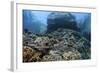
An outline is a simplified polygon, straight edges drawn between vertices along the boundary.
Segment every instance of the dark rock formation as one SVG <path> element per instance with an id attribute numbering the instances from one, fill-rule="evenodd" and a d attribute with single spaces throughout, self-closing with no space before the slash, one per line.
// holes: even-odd
<path id="1" fill-rule="evenodd" d="M 49 16 L 48 14 L 47 24 L 48 24 L 47 28 L 47 32 L 51 32 L 57 30 L 59 28 L 64 28 L 71 29 L 77 31 L 79 31 L 79 28 L 77 27 L 77 23 L 74 16 L 70 13 L 58 12 L 55 12 L 51 13 Z"/>

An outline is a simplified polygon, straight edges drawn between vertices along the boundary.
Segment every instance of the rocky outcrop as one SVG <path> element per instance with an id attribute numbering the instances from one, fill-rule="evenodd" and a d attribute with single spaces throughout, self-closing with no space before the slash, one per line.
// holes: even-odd
<path id="1" fill-rule="evenodd" d="M 47 24 L 48 24 L 47 28 L 47 32 L 51 32 L 57 30 L 57 28 L 65 28 L 74 30 L 78 31 L 79 29 L 77 25 L 77 23 L 74 16 L 70 13 L 58 12 L 52 12 L 52 13 L 48 15 Z"/>

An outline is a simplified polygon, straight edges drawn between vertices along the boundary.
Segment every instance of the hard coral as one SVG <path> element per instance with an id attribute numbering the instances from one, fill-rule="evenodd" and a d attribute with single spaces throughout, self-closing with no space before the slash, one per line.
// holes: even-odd
<path id="1" fill-rule="evenodd" d="M 38 52 L 27 46 L 26 45 L 23 49 L 23 62 L 29 62 L 40 61 L 41 58 L 39 57 L 43 54 L 40 52 Z"/>
<path id="2" fill-rule="evenodd" d="M 43 61 L 57 61 L 62 60 L 62 57 L 59 55 L 46 55 L 43 57 Z"/>
<path id="3" fill-rule="evenodd" d="M 62 55 L 65 60 L 76 60 L 81 59 L 81 54 L 77 51 L 67 51 L 69 52 L 64 52 L 64 54 Z"/>
<path id="4" fill-rule="evenodd" d="M 33 56 L 34 50 L 31 48 L 27 46 L 24 46 L 23 49 L 23 62 L 28 62 L 29 59 Z"/>

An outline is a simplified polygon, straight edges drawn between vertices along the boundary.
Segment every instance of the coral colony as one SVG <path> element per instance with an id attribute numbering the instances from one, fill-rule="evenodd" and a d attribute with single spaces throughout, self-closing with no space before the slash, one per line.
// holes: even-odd
<path id="1" fill-rule="evenodd" d="M 58 12 L 52 11 L 54 12 L 48 11 L 37 11 L 27 10 L 23 10 L 23 50 L 23 61 L 24 63 L 31 62 L 40 62 L 57 61 L 63 61 L 78 60 L 82 60 L 91 59 L 91 27 L 90 29 L 91 21 L 91 14 L 89 13 L 67 12 Z"/>

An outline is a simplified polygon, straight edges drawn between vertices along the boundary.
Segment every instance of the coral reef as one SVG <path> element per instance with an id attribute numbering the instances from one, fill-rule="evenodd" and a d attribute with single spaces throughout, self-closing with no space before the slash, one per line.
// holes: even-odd
<path id="1" fill-rule="evenodd" d="M 82 36 L 80 32 L 69 29 L 60 28 L 50 33 L 40 34 L 35 34 L 31 33 L 30 35 L 27 35 L 27 33 L 23 34 L 23 62 L 37 62 L 52 61 L 70 60 L 75 60 L 90 59 L 91 57 L 91 51 L 90 47 L 91 49 L 90 45 L 91 47 L 90 41 L 86 39 L 86 38 Z"/>

